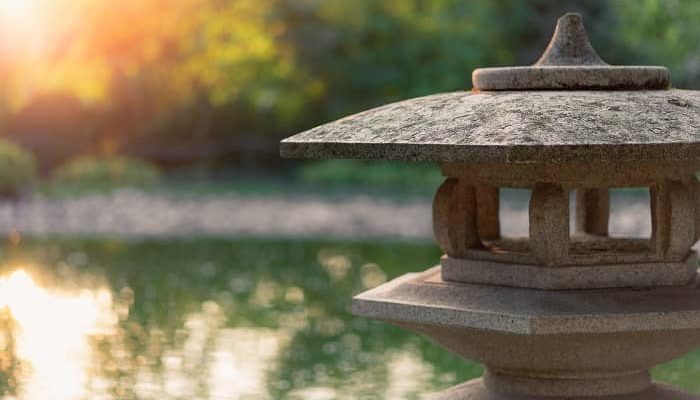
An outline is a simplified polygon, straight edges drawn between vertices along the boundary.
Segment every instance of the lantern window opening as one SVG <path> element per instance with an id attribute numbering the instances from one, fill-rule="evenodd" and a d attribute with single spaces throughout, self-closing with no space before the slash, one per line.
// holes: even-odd
<path id="1" fill-rule="evenodd" d="M 502 236 L 510 238 L 529 238 L 529 220 L 527 212 L 532 194 L 532 188 L 501 187 L 499 190 L 499 216 Z"/>
<path id="2" fill-rule="evenodd" d="M 526 212 L 532 193 L 531 189 L 503 187 L 477 188 L 477 226 L 481 248 L 473 251 L 484 251 L 494 254 L 529 254 L 529 219 Z"/>
<path id="3" fill-rule="evenodd" d="M 609 236 L 616 238 L 630 238 L 651 239 L 652 234 L 651 231 L 652 222 L 650 188 L 648 187 L 633 187 L 629 188 L 610 188 L 610 209 Z"/>
<path id="4" fill-rule="evenodd" d="M 577 188 L 570 191 L 570 235 L 568 247 L 568 251 L 571 264 L 589 263 L 591 257 L 599 258 L 609 256 L 614 257 L 627 256 L 637 258 L 653 258 L 650 227 L 651 221 L 650 191 L 648 187 L 618 188 L 598 187 L 594 188 Z M 644 234 L 630 235 L 631 231 L 642 231 Z M 642 195 L 642 202 L 638 201 Z"/>

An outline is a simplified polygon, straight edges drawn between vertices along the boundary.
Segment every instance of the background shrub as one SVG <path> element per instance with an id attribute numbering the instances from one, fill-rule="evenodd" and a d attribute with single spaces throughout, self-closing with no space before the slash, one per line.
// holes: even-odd
<path id="1" fill-rule="evenodd" d="M 89 156 L 83 156 L 71 160 L 54 171 L 52 178 L 52 186 L 56 189 L 65 189 L 69 190 L 80 189 L 92 191 L 104 191 L 119 187 L 129 187 L 144 188 L 157 184 L 161 178 L 161 170 L 155 165 L 145 161 L 129 157 L 115 156 L 100 158 Z"/>
<path id="2" fill-rule="evenodd" d="M 411 189 L 416 190 L 427 189 L 431 194 L 435 187 L 441 183 L 443 179 L 439 167 L 433 163 L 411 162 L 383 161 L 349 160 L 323 160 L 308 162 L 302 165 L 299 175 L 302 182 L 310 184 L 318 184 L 324 186 L 344 186 L 348 185 L 392 189 Z"/>
<path id="3" fill-rule="evenodd" d="M 16 197 L 24 190 L 28 188 L 36 179 L 36 161 L 34 155 L 21 147 L 13 143 L 4 140 L 0 140 L 0 196 L 5 197 Z"/>

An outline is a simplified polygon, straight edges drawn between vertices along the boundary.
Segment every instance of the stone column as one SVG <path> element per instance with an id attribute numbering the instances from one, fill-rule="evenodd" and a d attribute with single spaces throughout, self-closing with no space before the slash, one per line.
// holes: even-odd
<path id="1" fill-rule="evenodd" d="M 690 181 L 690 186 L 692 191 L 693 199 L 693 204 L 695 211 L 694 216 L 695 214 L 695 240 L 700 239 L 700 183 L 697 178 L 693 176 Z"/>
<path id="2" fill-rule="evenodd" d="M 575 229 L 577 233 L 583 233 L 601 236 L 608 236 L 608 230 L 610 209 L 609 192 L 608 188 L 581 188 L 576 190 L 576 216 Z"/>
<path id="3" fill-rule="evenodd" d="M 476 196 L 475 187 L 467 185 L 455 178 L 448 178 L 439 188 L 433 201 L 433 228 L 435 237 L 442 250 L 450 257 L 463 257 L 470 248 L 478 247 L 480 243 L 477 227 Z"/>
<path id="4" fill-rule="evenodd" d="M 483 240 L 495 240 L 500 238 L 500 229 L 499 212 L 500 204 L 499 188 L 487 186 L 478 186 L 476 190 L 477 218 L 477 227 L 479 237 Z"/>
<path id="5" fill-rule="evenodd" d="M 651 187 L 652 236 L 651 240 L 653 250 L 658 257 L 668 261 L 682 261 L 687 256 L 689 249 L 695 241 L 695 215 L 696 211 L 691 190 L 687 185 L 679 181 L 668 181 Z"/>
<path id="6" fill-rule="evenodd" d="M 551 184 L 537 184 L 533 190 L 529 210 L 529 226 L 531 251 L 539 261 L 545 265 L 561 265 L 568 259 L 569 232 L 569 210 L 568 191 L 560 186 Z"/>

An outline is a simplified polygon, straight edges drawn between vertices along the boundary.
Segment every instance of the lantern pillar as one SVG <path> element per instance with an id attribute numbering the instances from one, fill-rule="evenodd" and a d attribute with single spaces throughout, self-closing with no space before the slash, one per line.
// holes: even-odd
<path id="1" fill-rule="evenodd" d="M 582 188 L 576 190 L 576 225 L 575 229 L 578 234 L 588 234 L 600 236 L 607 236 L 609 227 L 610 201 L 609 190 L 606 188 Z"/>

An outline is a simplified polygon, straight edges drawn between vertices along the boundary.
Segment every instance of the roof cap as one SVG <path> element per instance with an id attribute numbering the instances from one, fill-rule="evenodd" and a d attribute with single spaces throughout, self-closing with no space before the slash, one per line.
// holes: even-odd
<path id="1" fill-rule="evenodd" d="M 505 67 L 476 69 L 472 76 L 473 87 L 477 90 L 574 90 L 655 90 L 668 89 L 670 85 L 670 75 L 667 68 L 660 66 L 611 66 L 602 60 L 590 43 L 580 14 L 568 13 L 559 18 L 556 28 L 547 48 L 535 64 L 527 67 Z"/>

